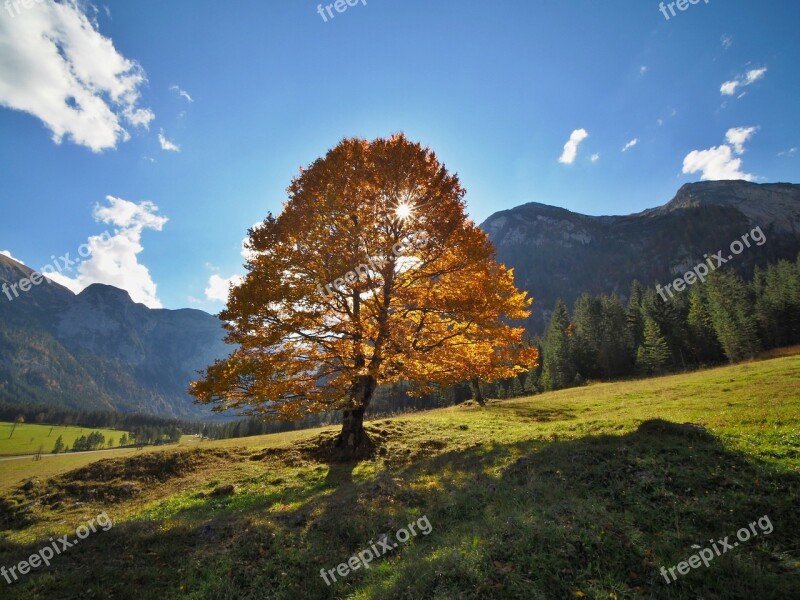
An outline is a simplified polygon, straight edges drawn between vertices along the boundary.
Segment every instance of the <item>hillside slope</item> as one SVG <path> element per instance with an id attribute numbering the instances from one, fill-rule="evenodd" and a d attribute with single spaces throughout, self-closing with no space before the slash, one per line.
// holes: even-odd
<path id="1" fill-rule="evenodd" d="M 481 226 L 495 246 L 500 260 L 514 269 L 516 285 L 535 297 L 534 312 L 529 322 L 531 331 L 542 332 L 547 324 L 556 299 L 561 298 L 570 306 L 581 293 L 616 293 L 626 298 L 634 278 L 646 286 L 669 282 L 704 260 L 703 256 L 724 249 L 727 255 L 730 243 L 758 225 L 768 240 L 760 246 L 752 245 L 729 264 L 748 277 L 756 265 L 762 266 L 782 258 L 794 260 L 800 250 L 800 184 L 757 184 L 740 181 L 711 181 L 684 185 L 668 204 L 632 215 L 593 217 L 538 203 L 527 204 L 491 215 Z"/>
<path id="2" fill-rule="evenodd" d="M 79 470 L 18 486 L 0 501 L 0 564 L 10 565 L 32 554 L 51 535 L 73 534 L 77 526 L 104 510 L 116 523 L 111 531 L 98 531 L 76 547 L 4 590 L 4 597 L 203 598 L 215 599 L 380 598 L 548 599 L 557 598 L 800 598 L 800 554 L 797 547 L 800 493 L 800 356 L 790 356 L 662 378 L 591 386 L 480 407 L 464 406 L 372 422 L 367 427 L 380 448 L 374 459 L 356 464 L 328 464 L 318 456 L 318 438 L 333 435 L 332 430 L 294 432 L 291 445 L 280 435 L 207 444 L 195 450 L 153 452 L 130 458 L 97 461 Z M 686 560 L 714 540 L 730 537 L 753 522 L 757 535 L 668 584 L 659 571 Z M 390 551 L 327 586 L 320 575 L 380 541 L 386 533 Z M 417 532 L 404 542 L 397 533 L 415 523 Z"/>
<path id="3" fill-rule="evenodd" d="M 219 319 L 200 310 L 189 309 L 175 310 L 153 309 L 133 302 L 127 292 L 108 285 L 92 284 L 77 295 L 56 283 L 43 283 L 10 300 L 4 295 L 0 296 L 0 401 L 15 403 L 46 403 L 87 410 L 113 410 L 148 413 L 165 417 L 194 418 L 211 416 L 210 409 L 193 404 L 185 390 L 198 371 L 229 352 L 222 339 L 224 333 Z M 0 254 L 0 283 L 12 284 L 30 275 L 31 269 Z"/>

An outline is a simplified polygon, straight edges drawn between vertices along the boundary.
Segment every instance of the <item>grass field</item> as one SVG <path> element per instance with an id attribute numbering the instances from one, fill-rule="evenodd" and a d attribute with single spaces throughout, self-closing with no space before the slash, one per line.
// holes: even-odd
<path id="1" fill-rule="evenodd" d="M 488 405 L 455 407 L 370 423 L 368 429 L 378 448 L 375 458 L 355 464 L 329 464 L 320 458 L 318 441 L 334 435 L 331 428 L 220 442 L 183 442 L 183 447 L 153 450 L 76 465 L 62 462 L 23 487 L 18 474 L 9 477 L 0 505 L 0 565 L 12 566 L 45 545 L 49 537 L 67 534 L 104 510 L 116 523 L 111 531 L 99 531 L 10 586 L 0 579 L 4 598 L 154 598 L 268 599 L 343 598 L 472 599 L 633 598 L 800 598 L 800 356 L 794 355 L 688 374 L 639 381 L 603 384 Z M 357 553 L 423 517 L 432 525 L 429 535 L 415 535 L 380 558 L 326 586 L 319 569 L 334 569 Z M 736 541 L 737 531 L 767 516 L 771 526 L 696 569 L 668 584 L 658 569 L 673 567 L 725 536 Z"/>
<path id="2" fill-rule="evenodd" d="M 61 436 L 67 448 L 71 449 L 75 440 L 82 435 L 88 435 L 94 431 L 98 431 L 105 436 L 106 440 L 113 437 L 115 446 L 119 444 L 119 438 L 126 432 L 117 430 L 94 428 L 36 424 L 21 423 L 14 428 L 14 423 L 0 422 L 0 456 L 6 456 L 30 454 L 36 453 L 41 445 L 43 453 L 48 453 L 52 451 L 57 438 Z"/>

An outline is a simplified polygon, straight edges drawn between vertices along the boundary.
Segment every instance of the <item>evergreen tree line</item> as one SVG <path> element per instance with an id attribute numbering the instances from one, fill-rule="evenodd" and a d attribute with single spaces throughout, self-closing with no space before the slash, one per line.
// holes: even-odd
<path id="1" fill-rule="evenodd" d="M 33 405 L 29 404 L 22 405 L 6 402 L 0 402 L 0 421 L 12 422 L 20 416 L 24 418 L 23 422 L 65 426 L 74 426 L 90 428 L 117 429 L 131 431 L 138 428 L 159 428 L 165 430 L 176 427 L 180 428 L 188 433 L 197 429 L 197 423 L 189 422 L 143 414 L 122 413 L 106 411 L 83 411 L 60 407 L 49 406 L 42 404 Z"/>
<path id="2" fill-rule="evenodd" d="M 753 358 L 759 351 L 800 343 L 800 254 L 795 262 L 783 260 L 764 269 L 756 268 L 751 280 L 747 282 L 732 270 L 715 270 L 703 283 L 699 282 L 665 302 L 653 289 L 644 290 L 639 282 L 633 281 L 627 305 L 615 294 L 594 296 L 585 293 L 576 301 L 571 315 L 563 302 L 557 301 L 545 337 L 531 341 L 541 349 L 540 365 L 513 383 L 513 390 L 532 393 L 580 385 L 587 380 L 609 380 L 640 375 L 646 376 Z M 501 382 L 504 393 L 509 394 L 509 383 Z"/>

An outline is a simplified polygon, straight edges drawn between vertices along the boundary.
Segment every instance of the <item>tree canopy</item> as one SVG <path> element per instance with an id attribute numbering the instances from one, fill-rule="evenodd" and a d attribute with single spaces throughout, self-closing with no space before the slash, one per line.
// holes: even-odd
<path id="1" fill-rule="evenodd" d="M 242 283 L 231 289 L 226 308 L 219 314 L 228 331 L 227 341 L 236 347 L 228 358 L 211 365 L 189 391 L 201 402 L 215 404 L 215 410 L 233 409 L 267 419 L 296 420 L 310 413 L 338 409 L 345 411 L 340 442 L 352 448 L 361 444 L 363 414 L 378 383 L 410 382 L 420 392 L 470 379 L 495 379 L 523 373 L 536 364 L 538 351 L 523 344 L 523 329 L 510 326 L 506 321 L 526 318 L 532 300 L 515 288 L 512 271 L 497 263 L 488 237 L 465 215 L 464 188 L 429 149 L 396 134 L 385 140 L 346 139 L 293 178 L 281 215 L 271 216 L 249 231 L 247 273 Z"/>

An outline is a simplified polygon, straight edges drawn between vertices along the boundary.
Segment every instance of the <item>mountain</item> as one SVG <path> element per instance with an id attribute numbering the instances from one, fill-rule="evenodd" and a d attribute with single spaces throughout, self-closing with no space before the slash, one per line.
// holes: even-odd
<path id="1" fill-rule="evenodd" d="M 534 311 L 526 325 L 532 333 L 544 332 L 557 297 L 570 306 L 581 293 L 616 293 L 625 299 L 634 278 L 646 286 L 665 285 L 721 249 L 727 259 L 731 242 L 759 226 L 767 239 L 761 246 L 752 244 L 728 263 L 744 275 L 749 275 L 755 267 L 784 258 L 794 260 L 800 250 L 800 184 L 756 184 L 743 181 L 714 181 L 685 184 L 667 204 L 627 216 L 587 216 L 544 204 L 531 203 L 493 214 L 481 226 L 495 246 L 499 260 L 514 269 L 517 286 L 534 296 Z"/>
<path id="2" fill-rule="evenodd" d="M 625 298 L 634 278 L 646 285 L 666 284 L 721 249 L 726 256 L 731 243 L 758 226 L 767 238 L 763 245 L 746 248 L 729 263 L 746 275 L 756 267 L 782 258 L 795 259 L 800 249 L 800 184 L 756 184 L 739 181 L 687 183 L 668 204 L 628 216 L 587 216 L 535 202 L 493 214 L 481 226 L 495 245 L 499 260 L 514 269 L 517 285 L 535 297 L 534 311 L 527 325 L 532 333 L 543 332 L 557 297 L 571 305 L 581 293 L 616 293 Z M 208 419 L 212 414 L 207 407 L 195 405 L 185 391 L 190 381 L 197 377 L 197 372 L 228 353 L 219 319 L 202 311 L 153 309 L 133 302 L 126 291 L 94 283 L 77 295 L 53 282 L 39 284 L 11 299 L 0 291 L 0 401 L 16 403 L 44 403 L 88 410 L 135 411 L 169 417 Z M 34 273 L 22 264 L 0 254 L 0 285 L 16 283 Z"/>
<path id="3" fill-rule="evenodd" d="M 19 295 L 0 293 L 0 401 L 15 403 L 42 403 L 88 410 L 116 410 L 124 412 L 139 412 L 184 419 L 209 418 L 212 414 L 207 407 L 195 405 L 186 393 L 187 384 L 198 376 L 196 372 L 229 352 L 223 341 L 224 332 L 218 319 L 200 310 L 188 309 L 176 310 L 154 309 L 133 302 L 127 292 L 108 285 L 92 284 L 77 295 L 54 282 L 44 282 Z M 31 269 L 0 254 L 0 284 L 11 285 L 32 274 Z"/>

